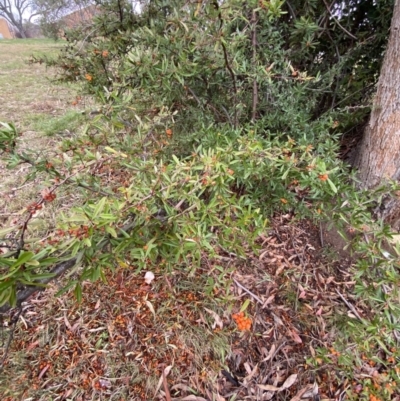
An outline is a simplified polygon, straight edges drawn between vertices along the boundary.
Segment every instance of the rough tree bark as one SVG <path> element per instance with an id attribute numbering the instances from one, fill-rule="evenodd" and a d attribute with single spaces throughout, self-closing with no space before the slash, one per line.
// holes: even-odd
<path id="1" fill-rule="evenodd" d="M 359 176 L 364 188 L 372 188 L 387 179 L 399 180 L 400 176 L 400 0 L 396 0 L 392 19 L 390 36 L 379 79 L 369 123 L 365 132 L 356 160 L 356 166 L 359 170 Z"/>

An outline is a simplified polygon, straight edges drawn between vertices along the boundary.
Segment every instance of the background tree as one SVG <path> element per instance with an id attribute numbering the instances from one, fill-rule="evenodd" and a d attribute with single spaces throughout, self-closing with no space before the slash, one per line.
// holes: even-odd
<path id="1" fill-rule="evenodd" d="M 77 28 L 78 25 L 86 23 L 92 23 L 92 18 L 96 11 L 96 7 L 94 5 L 94 1 L 90 0 L 35 0 L 35 2 L 37 9 L 40 14 L 39 21 L 43 34 L 48 37 L 57 40 L 66 29 Z"/>
<path id="2" fill-rule="evenodd" d="M 19 34 L 22 38 L 26 38 L 28 36 L 26 27 L 25 22 L 29 23 L 36 17 L 40 14 L 37 10 L 37 6 L 34 0 L 0 0 L 0 16 L 2 16 L 17 30 Z"/>

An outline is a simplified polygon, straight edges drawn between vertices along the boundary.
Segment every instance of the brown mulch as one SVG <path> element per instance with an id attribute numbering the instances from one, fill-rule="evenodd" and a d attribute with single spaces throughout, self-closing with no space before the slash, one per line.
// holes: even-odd
<path id="1" fill-rule="evenodd" d="M 107 274 L 107 283 L 86 283 L 81 304 L 77 305 L 72 292 L 55 299 L 56 285 L 28 302 L 5 365 L 9 390 L 7 401 L 20 399 L 59 400 L 115 399 L 120 400 L 230 400 L 234 395 L 236 400 L 340 400 L 349 385 L 345 380 L 341 381 L 326 361 L 318 360 L 317 348 L 331 349 L 328 356 L 334 365 L 339 354 L 331 347 L 337 333 L 332 330 L 331 319 L 336 314 L 354 316 L 343 301 L 354 285 L 345 260 L 328 263 L 321 246 L 319 230 L 309 222 L 297 222 L 292 214 L 277 216 L 271 220 L 269 231 L 260 237 L 257 256 L 249 250 L 246 260 L 222 255 L 218 263 L 224 267 L 229 283 L 226 288 L 216 286 L 214 291 L 206 292 L 208 276 L 216 279 L 221 272 L 210 260 L 189 277 L 186 271 L 164 272 L 162 266 L 155 273 L 155 281 L 149 284 L 143 280 L 144 273 L 135 273 L 125 266 Z M 240 310 L 251 320 L 251 330 L 240 331 L 232 316 Z M 311 364 L 308 359 L 317 360 L 318 366 Z"/>
<path id="2" fill-rule="evenodd" d="M 229 360 L 230 378 L 223 377 L 219 383 L 220 394 L 227 400 L 233 393 L 237 393 L 237 399 L 262 400 L 336 400 L 345 389 L 347 383 L 340 383 L 321 365 L 317 371 L 307 363 L 307 358 L 316 358 L 316 348 L 330 348 L 336 334 L 328 329 L 330 317 L 337 313 L 348 314 L 347 309 L 338 293 L 347 294 L 354 284 L 345 266 L 348 261 L 344 260 L 336 263 L 328 263 L 321 247 L 319 230 L 308 222 L 293 223 L 291 215 L 280 215 L 271 221 L 273 229 L 261 239 L 262 250 L 258 259 L 253 259 L 252 263 L 242 265 L 235 275 L 238 282 L 255 295 L 250 297 L 257 300 L 253 302 L 249 312 L 253 320 L 252 330 L 239 336 L 233 341 L 232 354 Z M 249 297 L 248 293 L 237 287 L 239 296 Z M 337 358 L 337 352 L 332 349 L 331 359 Z"/>

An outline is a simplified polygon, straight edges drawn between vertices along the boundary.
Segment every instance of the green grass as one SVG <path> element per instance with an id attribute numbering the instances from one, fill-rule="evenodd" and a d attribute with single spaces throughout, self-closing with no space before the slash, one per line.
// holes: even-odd
<path id="1" fill-rule="evenodd" d="M 81 111 L 72 110 L 68 110 L 64 115 L 56 116 L 49 119 L 47 114 L 42 114 L 34 115 L 32 119 L 32 125 L 34 130 L 38 131 L 50 136 L 53 135 L 67 133 L 76 129 L 85 122 L 85 117 Z"/>
<path id="2" fill-rule="evenodd" d="M 55 55 L 63 44 L 49 40 L 28 39 L 30 40 L 0 40 L 0 88 L 3 101 L 0 111 L 0 121 L 11 122 L 17 125 L 21 130 L 32 130 L 37 115 L 45 115 L 47 119 L 57 119 L 69 109 L 73 109 L 72 104 L 75 95 L 73 87 L 55 85 L 52 81 L 54 77 L 54 71 L 49 70 L 43 65 L 30 63 L 32 55 L 36 56 L 45 55 Z"/>

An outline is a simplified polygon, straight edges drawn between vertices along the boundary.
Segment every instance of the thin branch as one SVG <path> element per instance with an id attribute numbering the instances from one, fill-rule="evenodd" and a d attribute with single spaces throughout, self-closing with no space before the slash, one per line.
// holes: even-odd
<path id="1" fill-rule="evenodd" d="M 221 44 L 223 49 L 225 64 L 231 76 L 233 84 L 234 92 L 234 128 L 237 128 L 238 126 L 237 104 L 237 93 L 236 78 L 234 73 L 230 66 L 228 59 L 227 52 L 225 45 L 222 41 Z"/>
<path id="2" fill-rule="evenodd" d="M 337 25 L 350 37 L 355 40 L 358 41 L 358 38 L 356 37 L 352 34 L 345 28 L 341 25 L 339 21 L 335 18 L 330 9 L 330 7 L 327 3 L 326 0 L 323 0 L 324 3 L 326 7 L 328 12 Z"/>
<path id="3" fill-rule="evenodd" d="M 324 247 L 324 243 L 323 230 L 322 223 L 320 222 L 319 226 L 320 242 L 322 247 Z"/>
<path id="4" fill-rule="evenodd" d="M 255 71 L 257 63 L 257 30 L 256 32 L 257 24 L 257 15 L 255 10 L 253 10 L 252 13 L 251 21 L 252 27 L 252 33 L 253 61 L 253 65 L 254 71 Z M 251 119 L 253 123 L 255 122 L 257 114 L 258 98 L 258 91 L 257 80 L 256 78 L 257 74 L 255 74 L 255 76 L 253 80 L 253 87 L 252 110 L 252 117 Z"/>
<path id="5" fill-rule="evenodd" d="M 54 275 L 48 278 L 35 281 L 33 285 L 29 286 L 17 293 L 16 300 L 16 306 L 19 306 L 25 301 L 33 294 L 37 291 L 43 291 L 46 285 L 54 280 L 70 269 L 75 265 L 77 261 L 77 257 L 73 257 L 69 259 L 59 263 L 48 273 Z M 123 233 L 129 232 L 136 224 L 135 220 L 119 228 Z M 3 314 L 13 308 L 9 303 L 7 303 L 0 308 L 0 314 Z M 109 242 L 111 236 L 106 237 L 108 238 L 102 240 L 98 245 L 98 249 L 104 248 Z M 140 201 L 136 202 L 139 204 L 154 196 L 154 189 L 150 194 L 144 197 Z M 160 193 L 169 187 L 170 186 L 165 186 L 160 189 Z M 124 235 L 121 234 L 117 237 L 121 237 Z"/>
<path id="6" fill-rule="evenodd" d="M 237 106 L 238 102 L 237 95 L 237 90 L 236 77 L 229 63 L 227 51 L 226 47 L 223 41 L 221 40 L 220 42 L 223 50 L 223 54 L 225 63 L 225 65 L 231 77 L 234 91 L 234 128 L 236 129 L 238 126 L 238 117 Z M 216 0 L 214 0 L 213 3 L 216 10 L 218 10 L 218 16 L 220 23 L 220 28 L 219 28 L 221 31 L 224 23 L 222 16 L 218 3 Z"/>
<path id="7" fill-rule="evenodd" d="M 203 106 L 202 105 L 200 100 L 191 88 L 187 86 L 187 88 L 192 95 L 195 99 L 197 102 L 199 106 Z"/>
<path id="8" fill-rule="evenodd" d="M 55 275 L 49 278 L 38 280 L 35 285 L 30 286 L 19 292 L 17 294 L 16 306 L 19 307 L 21 306 L 22 302 L 26 301 L 31 295 L 38 291 L 42 291 L 45 289 L 45 285 L 49 283 L 54 280 L 60 276 L 65 272 L 70 269 L 74 266 L 77 260 L 76 258 L 72 258 L 68 260 L 59 263 L 49 272 Z M 0 314 L 4 314 L 14 307 L 7 303 L 0 308 Z"/>
<path id="9" fill-rule="evenodd" d="M 49 273 L 54 275 L 45 279 L 37 280 L 34 285 L 29 286 L 17 294 L 16 306 L 18 307 L 32 295 L 36 292 L 45 290 L 45 286 L 62 275 L 64 273 L 72 268 L 77 262 L 77 258 L 74 257 L 57 264 L 55 266 Z M 128 232 L 135 226 L 136 222 L 132 221 L 119 229 L 123 232 Z M 0 314 L 4 314 L 14 307 L 7 303 L 0 308 Z M 103 240 L 99 243 L 99 248 L 104 248 L 104 246 L 108 244 L 110 237 Z M 122 233 L 120 236 L 122 237 Z"/>
<path id="10" fill-rule="evenodd" d="M 90 37 L 89 36 L 96 32 L 97 28 L 94 29 L 87 34 L 85 38 L 81 41 L 81 45 L 80 46 L 73 56 L 75 56 L 79 54 L 85 44 L 86 40 Z"/>
<path id="11" fill-rule="evenodd" d="M 36 211 L 38 210 L 37 207 L 40 206 L 46 202 L 46 200 L 44 196 L 42 196 L 34 205 L 35 207 L 31 209 L 28 209 L 28 215 L 24 222 L 23 221 L 20 237 L 19 246 L 17 250 L 17 255 L 23 249 L 25 242 L 24 240 L 25 234 L 28 228 L 28 225 L 30 221 L 33 217 Z M 53 188 L 49 190 L 48 195 L 53 194 L 58 187 L 62 185 L 80 172 L 86 168 L 86 166 L 83 166 L 83 167 L 79 169 L 68 177 L 67 176 L 64 180 L 57 184 L 53 186 Z"/>
<path id="12" fill-rule="evenodd" d="M 296 16 L 292 7 L 289 1 L 286 1 L 286 5 L 288 6 L 290 16 L 291 16 L 293 20 L 296 20 Z"/>

